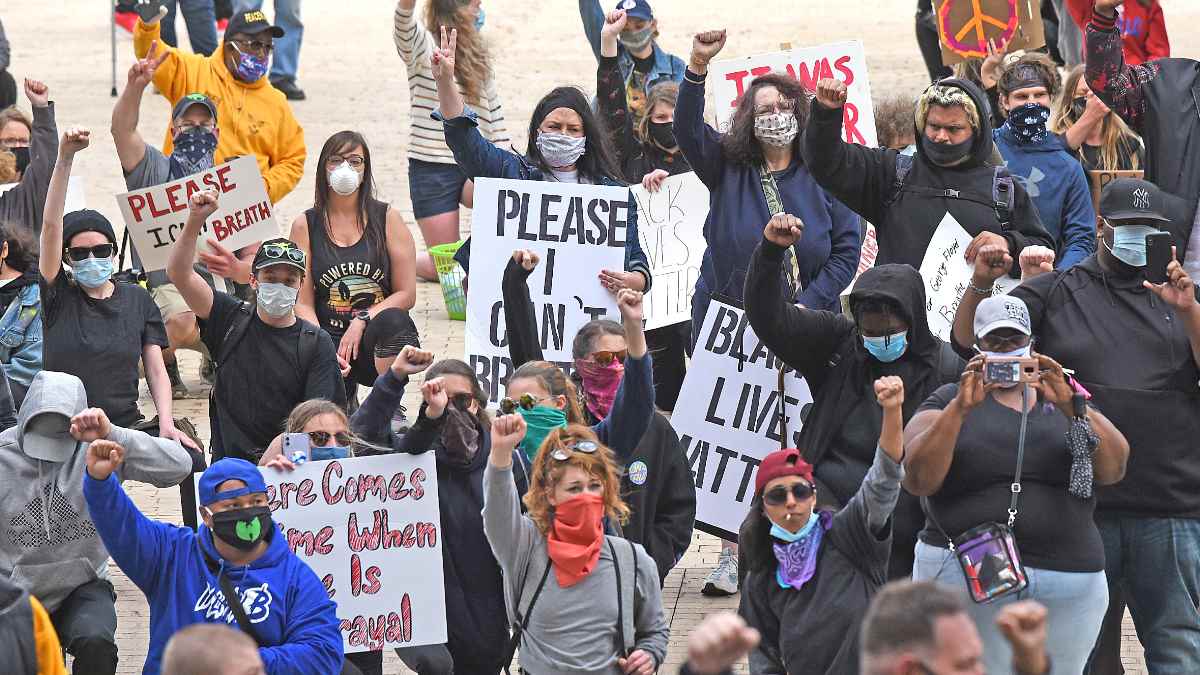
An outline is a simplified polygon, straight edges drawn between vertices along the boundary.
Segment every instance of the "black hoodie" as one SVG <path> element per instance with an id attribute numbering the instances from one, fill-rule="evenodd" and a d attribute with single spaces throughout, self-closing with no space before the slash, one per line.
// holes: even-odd
<path id="1" fill-rule="evenodd" d="M 756 335 L 780 358 L 804 377 L 813 396 L 813 405 L 805 418 L 798 443 L 807 461 L 814 465 L 820 495 L 834 497 L 830 502 L 842 507 L 858 490 L 874 458 L 882 422 L 882 413 L 874 394 L 874 380 L 887 375 L 901 376 L 905 385 L 904 419 L 906 423 L 925 399 L 942 384 L 957 381 L 965 365 L 928 327 L 923 279 L 908 265 L 882 265 L 866 271 L 859 277 L 850 296 L 851 313 L 863 300 L 884 300 L 899 308 L 909 326 L 907 351 L 895 362 L 883 364 L 867 353 L 854 321 L 843 315 L 805 309 L 784 300 L 779 282 L 784 249 L 764 239 L 752 255 L 745 290 L 745 311 Z M 916 535 L 925 522 L 918 499 L 903 492 L 895 512 L 893 546 L 888 578 L 901 578 L 911 573 Z"/>
<path id="2" fill-rule="evenodd" d="M 948 211 L 972 237 L 984 231 L 1000 234 L 1007 242 L 1013 261 L 1012 276 L 1019 276 L 1018 255 L 1028 244 L 1054 248 L 1053 240 L 1044 229 L 1035 208 L 1024 188 L 1014 182 L 1010 227 L 1003 228 L 995 208 L 969 199 L 927 194 L 926 190 L 951 191 L 992 199 L 996 168 L 987 162 L 993 151 L 992 129 L 987 98 L 974 84 L 950 77 L 937 84 L 959 88 L 968 94 L 979 110 L 981 127 L 974 135 L 969 160 L 954 167 L 940 167 L 925 158 L 921 141 L 925 131 L 914 127 L 918 143 L 912 166 L 904 182 L 906 189 L 896 194 L 897 151 L 849 144 L 842 140 L 842 109 L 828 109 L 814 99 L 803 146 L 804 160 L 815 180 L 832 195 L 876 226 L 879 247 L 877 264 L 900 263 L 919 268 L 934 232 Z"/>

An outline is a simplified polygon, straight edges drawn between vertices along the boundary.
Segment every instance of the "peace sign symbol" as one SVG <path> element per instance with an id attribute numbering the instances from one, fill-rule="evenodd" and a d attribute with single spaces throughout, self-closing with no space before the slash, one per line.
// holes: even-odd
<path id="1" fill-rule="evenodd" d="M 1015 35 L 1018 29 L 1019 19 L 1018 0 L 1004 0 L 1003 7 L 1006 15 L 1002 18 L 986 13 L 982 7 L 983 0 L 943 0 L 938 10 L 938 28 L 941 41 L 952 51 L 965 58 L 978 57 L 982 58 L 988 55 L 987 46 L 989 39 L 994 40 L 997 46 L 1007 45 Z M 969 18 L 960 25 L 952 25 L 952 18 L 961 18 L 965 13 Z M 969 6 L 964 10 L 964 5 Z"/>

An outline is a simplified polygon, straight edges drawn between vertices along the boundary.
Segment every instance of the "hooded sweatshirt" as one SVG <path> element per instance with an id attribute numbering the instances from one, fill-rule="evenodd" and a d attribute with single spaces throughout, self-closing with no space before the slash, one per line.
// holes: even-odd
<path id="1" fill-rule="evenodd" d="M 1037 209 L 1041 222 L 1055 243 L 1054 248 L 1057 253 L 1056 268 L 1063 269 L 1072 266 L 1095 251 L 1096 241 L 1095 228 L 1096 218 L 1091 196 L 1090 184 L 1078 159 L 1067 147 L 1059 135 L 1047 132 L 1040 142 L 1027 144 L 1020 142 L 1007 125 L 993 131 L 995 143 L 1006 163 L 1008 169 L 1025 188 Z"/>
<path id="2" fill-rule="evenodd" d="M 967 161 L 952 167 L 938 166 L 927 158 L 919 141 L 903 189 L 897 193 L 897 151 L 849 144 L 842 140 L 843 109 L 828 109 L 814 99 L 803 146 L 805 159 L 817 183 L 876 226 L 879 249 L 876 264 L 900 263 L 920 267 L 931 238 L 948 211 L 972 238 L 985 230 L 1004 236 L 1013 260 L 1012 277 L 1019 277 L 1018 255 L 1025 246 L 1035 244 L 1054 248 L 1054 242 L 1042 226 L 1036 210 L 1024 188 L 1014 180 L 1010 225 L 1003 229 L 995 207 L 967 199 L 945 196 L 949 190 L 991 202 L 996 170 L 988 161 L 993 149 L 993 135 L 986 97 L 973 83 L 953 78 L 940 81 L 939 85 L 961 88 L 971 99 L 979 113 L 980 128 L 975 132 Z M 924 135 L 924 129 L 913 126 L 918 142 Z"/>
<path id="3" fill-rule="evenodd" d="M 218 574 L 227 575 L 239 595 L 248 618 L 261 640 L 259 651 L 268 675 L 326 675 L 339 672 L 343 662 L 343 645 L 335 606 L 317 575 L 289 549 L 286 537 L 274 527 L 266 552 L 247 566 L 234 566 L 223 559 L 214 547 L 211 530 L 201 523 L 199 531 L 147 519 L 131 501 L 114 476 L 99 482 L 85 472 L 82 489 L 98 530 L 114 560 L 146 596 L 151 611 L 149 647 L 142 675 L 157 675 L 168 639 L 179 630 L 194 623 L 219 623 L 239 628 L 221 590 Z"/>
<path id="4" fill-rule="evenodd" d="M 903 419 L 906 423 L 925 399 L 941 385 L 958 380 L 965 364 L 946 343 L 937 338 L 928 328 L 923 280 L 913 267 L 892 264 L 875 267 L 864 272 L 856 282 L 850 297 L 850 312 L 857 317 L 857 306 L 866 300 L 885 301 L 898 308 L 908 326 L 906 351 L 894 362 L 882 363 L 867 353 L 853 317 L 795 307 L 781 295 L 778 283 L 784 248 L 764 239 L 753 254 L 745 291 L 745 313 L 756 335 L 779 357 L 803 376 L 813 396 L 813 404 L 804 421 L 797 446 L 804 449 L 805 460 L 814 466 L 819 499 L 839 508 L 849 502 L 862 483 L 874 458 L 882 423 L 882 412 L 874 392 L 874 380 L 887 375 L 900 376 L 906 385 Z M 911 574 L 916 537 L 925 522 L 918 499 L 903 491 L 896 509 L 889 578 L 900 578 Z"/>
<path id="5" fill-rule="evenodd" d="M 18 425 L 0 434 L 0 516 L 3 527 L 0 548 L 0 574 L 35 594 L 52 613 L 74 589 L 97 578 L 108 579 L 108 554 L 85 505 L 81 482 L 86 469 L 87 444 L 68 438 L 61 442 L 75 446 L 74 452 L 63 464 L 33 459 L 21 451 L 26 428 L 33 416 L 50 413 L 71 417 L 88 408 L 83 384 L 76 376 L 43 370 L 34 378 L 18 416 Z M 192 460 L 180 444 L 114 425 L 107 439 L 123 445 L 126 457 L 114 480 L 131 479 L 161 487 L 177 485 L 191 472 Z"/>
<path id="6" fill-rule="evenodd" d="M 1121 42 L 1126 62 L 1131 65 L 1137 65 L 1151 60 L 1170 57 L 1170 46 L 1164 16 L 1159 0 L 1130 0 L 1121 6 L 1119 20 L 1117 24 L 1122 38 Z M 1094 0 L 1067 0 L 1067 7 L 1071 17 L 1081 30 L 1085 29 L 1094 14 Z"/>

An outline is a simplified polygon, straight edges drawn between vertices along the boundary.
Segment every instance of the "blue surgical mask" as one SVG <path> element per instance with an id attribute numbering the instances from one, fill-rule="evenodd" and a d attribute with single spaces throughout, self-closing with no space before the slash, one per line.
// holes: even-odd
<path id="1" fill-rule="evenodd" d="M 1126 264 L 1135 267 L 1144 267 L 1147 261 L 1146 256 L 1146 244 L 1145 237 L 1150 234 L 1159 233 L 1158 229 L 1150 226 L 1140 225 L 1114 226 L 1113 244 L 1109 249 L 1114 256 Z"/>
<path id="2" fill-rule="evenodd" d="M 876 337 L 863 336 L 864 347 L 876 360 L 886 363 L 894 362 L 905 353 L 907 346 L 907 330 L 892 335 Z"/>
<path id="3" fill-rule="evenodd" d="M 239 56 L 235 71 L 237 78 L 245 82 L 250 83 L 258 81 L 267 74 L 269 66 L 269 60 L 255 55 L 242 52 L 235 43 L 231 43 Z"/>
<path id="4" fill-rule="evenodd" d="M 313 461 L 318 461 L 336 459 L 345 459 L 351 457 L 351 451 L 349 447 L 336 446 L 322 447 L 318 446 L 310 448 L 309 459 Z"/>
<path id="5" fill-rule="evenodd" d="M 292 287 L 285 284 L 265 282 L 259 284 L 257 292 L 257 305 L 268 315 L 275 318 L 282 318 L 292 311 L 296 303 L 298 295 L 298 288 Z"/>
<path id="6" fill-rule="evenodd" d="M 771 536 L 786 543 L 791 543 L 802 539 L 808 535 L 819 521 L 819 517 L 815 509 L 810 515 L 808 522 L 799 530 L 795 533 L 790 532 L 773 521 L 770 531 Z"/>
<path id="7" fill-rule="evenodd" d="M 480 7 L 476 16 L 475 21 L 475 27 L 476 31 L 481 31 L 485 23 L 485 10 L 481 7 Z"/>
<path id="8" fill-rule="evenodd" d="M 72 267 L 73 276 L 78 283 L 84 287 L 93 289 L 103 286 L 113 275 L 114 267 L 112 258 L 100 258 L 90 257 L 84 260 L 73 262 Z"/>

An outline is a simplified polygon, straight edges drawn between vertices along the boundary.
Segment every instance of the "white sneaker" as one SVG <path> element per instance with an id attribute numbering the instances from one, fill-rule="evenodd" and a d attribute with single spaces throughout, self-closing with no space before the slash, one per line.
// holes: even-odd
<path id="1" fill-rule="evenodd" d="M 739 589 L 738 578 L 738 559 L 733 549 L 723 548 L 721 552 L 717 567 L 710 573 L 701 591 L 704 596 L 729 596 L 737 593 Z"/>

